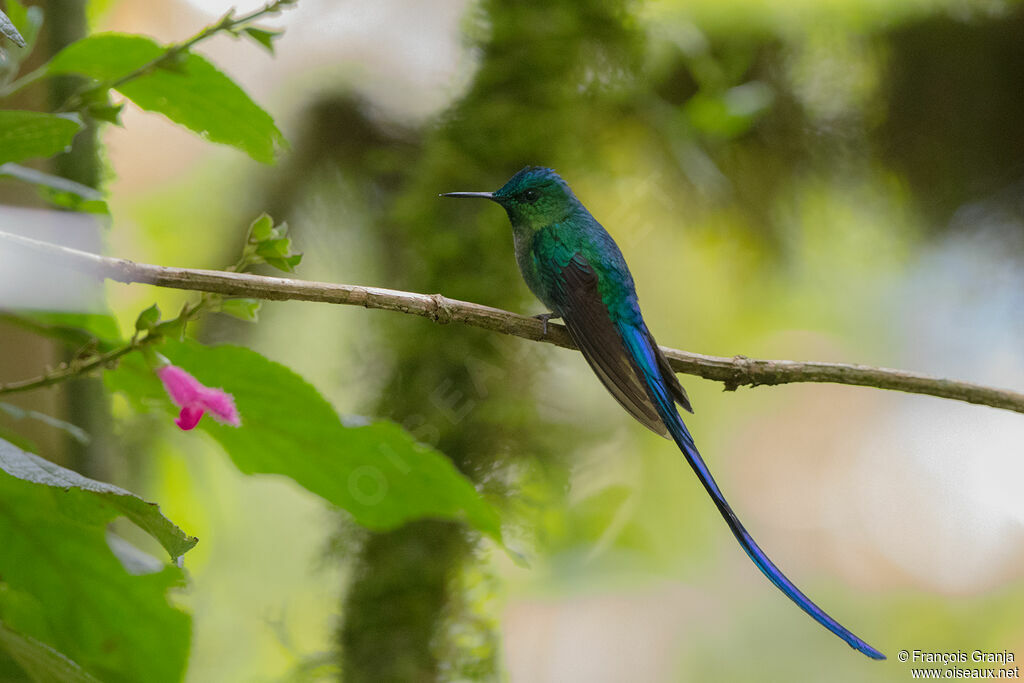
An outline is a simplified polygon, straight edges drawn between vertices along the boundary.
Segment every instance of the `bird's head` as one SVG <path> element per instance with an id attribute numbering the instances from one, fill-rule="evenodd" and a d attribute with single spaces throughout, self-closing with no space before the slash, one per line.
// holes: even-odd
<path id="1" fill-rule="evenodd" d="M 527 166 L 513 176 L 505 185 L 495 192 L 454 192 L 440 195 L 450 197 L 473 197 L 489 199 L 499 204 L 505 209 L 514 228 L 536 230 L 564 220 L 579 206 L 579 202 L 566 182 L 552 169 L 543 167 Z"/>

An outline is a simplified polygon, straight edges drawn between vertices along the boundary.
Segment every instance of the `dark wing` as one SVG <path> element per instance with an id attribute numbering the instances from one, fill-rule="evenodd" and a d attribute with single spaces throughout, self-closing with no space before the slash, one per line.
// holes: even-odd
<path id="1" fill-rule="evenodd" d="M 645 382 L 638 375 L 635 364 L 625 348 L 619 328 L 612 319 L 598 289 L 598 275 L 582 255 L 576 254 L 561 270 L 561 276 L 555 288 L 561 315 L 573 339 L 596 374 L 615 399 L 639 422 L 661 436 L 668 438 L 669 434 L 656 408 L 651 402 Z M 674 373 L 668 373 L 678 387 Z M 685 394 L 680 386 L 679 390 L 685 401 Z"/>
<path id="2" fill-rule="evenodd" d="M 694 412 L 692 406 L 684 389 L 679 382 L 677 377 L 669 362 L 649 332 L 647 330 L 647 337 L 654 352 L 661 375 L 666 384 L 672 397 L 679 405 L 690 413 Z"/>

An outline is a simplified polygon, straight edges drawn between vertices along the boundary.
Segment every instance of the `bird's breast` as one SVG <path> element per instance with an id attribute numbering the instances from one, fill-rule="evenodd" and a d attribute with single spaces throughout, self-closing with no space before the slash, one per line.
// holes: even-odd
<path id="1" fill-rule="evenodd" d="M 517 264 L 525 282 L 533 294 L 551 311 L 556 312 L 550 293 L 551 288 L 550 273 L 545 272 L 543 255 L 538 255 L 537 251 L 540 246 L 538 239 L 539 231 L 525 230 L 514 230 L 514 247 Z"/>

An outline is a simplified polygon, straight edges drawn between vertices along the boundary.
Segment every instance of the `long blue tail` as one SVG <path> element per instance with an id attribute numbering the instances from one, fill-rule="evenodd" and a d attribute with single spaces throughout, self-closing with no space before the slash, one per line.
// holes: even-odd
<path id="1" fill-rule="evenodd" d="M 634 359 L 645 375 L 650 395 L 672 436 L 735 536 L 752 561 L 769 580 L 803 610 L 823 626 L 846 642 L 853 648 L 874 659 L 885 659 L 884 655 L 853 634 L 825 612 L 800 591 L 776 566 L 751 537 L 729 505 L 699 453 L 688 430 L 680 417 L 659 370 L 650 335 L 645 328 L 631 325 L 620 327 L 626 345 Z"/>

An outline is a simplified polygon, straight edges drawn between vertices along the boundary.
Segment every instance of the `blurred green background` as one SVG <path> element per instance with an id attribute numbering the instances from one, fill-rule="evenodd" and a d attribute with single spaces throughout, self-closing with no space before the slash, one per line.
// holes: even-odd
<path id="1" fill-rule="evenodd" d="M 275 167 L 265 167 L 128 106 L 122 127 L 103 130 L 103 167 L 114 221 L 104 237 L 108 253 L 148 263 L 219 268 L 233 260 L 248 221 L 262 209 L 291 224 L 304 259 L 299 277 L 442 294 L 528 313 L 542 312 L 516 273 L 506 218 L 496 207 L 438 200 L 438 191 L 494 190 L 525 163 L 554 166 L 617 240 L 630 264 L 648 323 L 661 344 L 709 354 L 855 362 L 916 370 L 1019 390 L 1024 378 L 1024 4 L 1000 0 L 574 1 L 301 0 L 298 8 L 266 23 L 287 30 L 274 58 L 244 43 L 218 38 L 202 50 L 274 114 L 293 147 Z M 908 680 L 911 666 L 895 660 L 898 650 L 1009 650 L 1024 659 L 1024 419 L 1010 412 L 860 388 L 809 384 L 723 393 L 719 384 L 682 377 L 697 410 L 688 423 L 732 505 L 767 552 L 819 605 L 891 658 L 879 664 L 854 653 L 792 605 L 748 562 L 675 448 L 641 429 L 609 398 L 578 354 L 408 316 L 317 304 L 268 303 L 257 326 L 211 318 L 202 331 L 203 341 L 245 343 L 307 377 L 345 413 L 391 417 L 453 458 L 503 509 L 509 543 L 531 560 L 525 569 L 453 524 L 422 522 L 379 536 L 360 531 L 290 481 L 241 475 L 215 445 L 112 401 L 113 426 L 90 466 L 151 500 L 202 542 L 185 559 L 192 585 L 178 597 L 194 616 L 189 681 L 433 680 L 587 681 Z M 182 40 L 235 2 L 109 0 L 87 6 L 94 27 Z M 106 294 L 124 329 L 155 299 L 166 312 L 180 308 L 183 293 L 110 284 Z M 4 331 L 2 379 L 17 379 L 40 364 L 40 351 Z M 20 398 L 28 406 L 60 413 L 59 397 Z M 4 201 L 32 204 L 5 185 Z"/>

